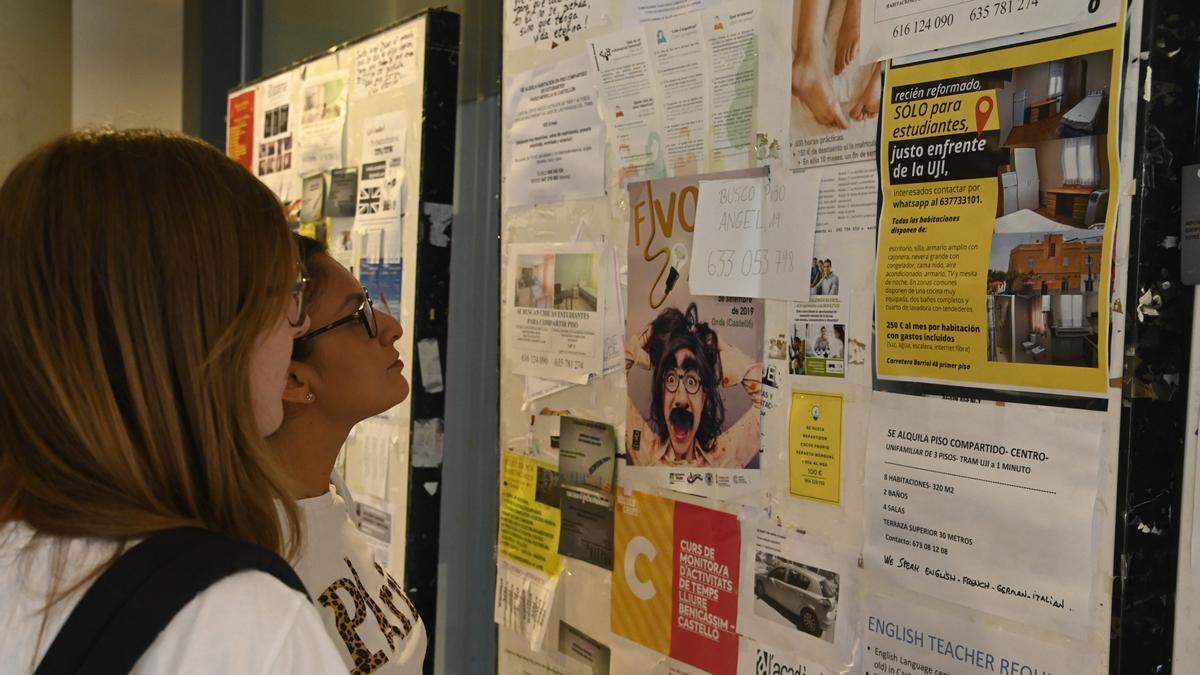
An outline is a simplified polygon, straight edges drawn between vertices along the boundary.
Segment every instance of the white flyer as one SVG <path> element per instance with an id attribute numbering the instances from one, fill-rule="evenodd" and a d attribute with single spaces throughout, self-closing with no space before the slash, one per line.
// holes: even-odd
<path id="1" fill-rule="evenodd" d="M 599 114 L 595 81 L 585 55 L 518 73 L 510 78 L 504 88 L 507 93 L 504 109 L 508 131 L 503 201 L 505 208 L 524 205 L 604 196 L 605 128 Z"/>
<path id="2" fill-rule="evenodd" d="M 301 84 L 301 109 L 295 135 L 296 153 L 296 170 L 299 175 L 309 175 L 340 167 L 343 163 L 343 134 L 347 112 L 348 71 L 343 70 L 304 80 Z"/>
<path id="3" fill-rule="evenodd" d="M 546 636 L 553 597 L 560 575 L 548 576 L 541 572 L 509 561 L 498 557 L 494 617 L 495 622 L 502 627 L 519 632 L 531 650 L 539 652 Z"/>
<path id="4" fill-rule="evenodd" d="M 400 232 L 399 228 L 404 208 L 405 161 L 407 136 L 407 114 L 401 110 L 374 116 L 365 121 L 361 150 L 354 227 L 360 231 L 366 227 L 384 227 L 399 239 Z"/>
<path id="5" fill-rule="evenodd" d="M 1104 413 L 1022 404 L 976 403 L 872 392 L 865 475 L 865 567 L 892 583 L 951 602 L 1057 632 L 1083 628 L 1090 621 L 1092 581 L 1098 566 L 1092 537 Z"/>
<path id="6" fill-rule="evenodd" d="M 825 667 L 813 660 L 801 649 L 788 649 L 777 647 L 741 634 L 739 641 L 738 673 L 778 675 L 832 675 L 850 672 L 850 667 L 835 669 Z"/>
<path id="7" fill-rule="evenodd" d="M 608 23 L 608 4 L 599 0 L 505 0 L 504 11 L 505 50 L 513 50 L 534 46 L 551 49 L 562 46 L 579 33 L 592 28 L 601 27 Z"/>
<path id="8" fill-rule="evenodd" d="M 643 26 L 634 26 L 589 41 L 590 55 L 601 93 L 602 113 L 609 130 L 610 143 L 615 144 L 620 165 L 617 172 L 620 186 L 634 178 L 658 178 L 667 176 L 667 159 L 661 120 Z"/>
<path id="9" fill-rule="evenodd" d="M 624 21 L 626 25 L 664 20 L 672 18 L 698 10 L 705 10 L 716 5 L 719 0 L 626 0 L 624 12 Z"/>
<path id="10" fill-rule="evenodd" d="M 862 0 L 861 30 L 863 38 L 861 61 L 869 62 L 1030 31 L 1068 25 L 1075 31 L 1113 23 L 1120 17 L 1121 0 L 911 0 L 904 2 L 893 0 Z"/>
<path id="11" fill-rule="evenodd" d="M 514 373 L 583 384 L 587 382 L 590 374 L 602 372 L 602 320 L 604 296 L 600 273 L 601 245 L 584 243 L 568 244 L 515 244 L 510 247 L 508 266 L 506 336 Z"/>
<path id="12" fill-rule="evenodd" d="M 1059 642 L 1045 642 L 976 622 L 966 621 L 960 616 L 941 613 L 882 595 L 872 595 L 866 601 L 860 659 L 863 673 L 894 673 L 898 675 L 914 675 L 930 673 L 952 673 L 964 675 L 1007 673 L 1034 675 L 1098 672 L 1095 654 L 1083 645 L 1072 647 Z"/>
<path id="13" fill-rule="evenodd" d="M 703 20 L 697 12 L 666 21 L 647 25 L 646 31 L 654 66 L 655 78 L 660 90 L 665 147 L 671 175 L 695 175 L 702 172 L 707 156 L 708 89 L 707 58 L 708 45 L 702 26 Z"/>
<path id="14" fill-rule="evenodd" d="M 293 73 L 286 73 L 265 81 L 259 85 L 258 122 L 254 125 L 255 141 L 257 147 L 255 175 L 279 196 L 286 180 L 293 176 L 293 133 L 296 115 L 292 105 Z"/>
<path id="15" fill-rule="evenodd" d="M 810 292 L 810 260 L 813 254 L 820 180 L 818 174 L 777 172 L 770 179 L 761 177 L 700 181 L 689 279 L 693 292 L 705 295 L 724 295 L 787 300 L 808 300 Z"/>
<path id="16" fill-rule="evenodd" d="M 402 86 L 415 82 L 420 73 L 421 37 L 414 26 L 401 31 L 388 31 L 357 46 L 355 56 L 354 85 L 351 91 L 351 99 L 355 100 L 380 95 Z"/>
<path id="17" fill-rule="evenodd" d="M 758 91 L 760 34 L 763 28 L 760 24 L 762 7 L 761 0 L 735 0 L 718 5 L 712 12 L 705 12 L 703 26 L 708 44 L 710 157 L 708 169 L 712 171 L 743 168 L 750 159 L 754 140 Z"/>
<path id="18" fill-rule="evenodd" d="M 857 622 L 855 577 L 858 573 L 856 554 L 841 554 L 796 530 L 777 526 L 769 515 L 764 515 L 742 521 L 742 570 L 739 593 L 739 632 L 767 644 L 785 646 L 822 663 L 849 663 L 853 661 Z"/>

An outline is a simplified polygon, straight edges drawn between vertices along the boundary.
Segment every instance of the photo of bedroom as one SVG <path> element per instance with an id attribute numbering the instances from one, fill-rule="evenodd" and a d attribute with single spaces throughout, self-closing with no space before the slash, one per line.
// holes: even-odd
<path id="1" fill-rule="evenodd" d="M 998 169 L 999 197 L 989 262 L 987 293 L 989 361 L 1094 367 L 1098 362 L 1099 298 L 1104 229 L 1108 205 L 1110 177 L 1106 154 L 1112 54 L 1103 52 L 1017 68 L 997 92 L 1001 147 L 1010 160 Z"/>
<path id="2" fill-rule="evenodd" d="M 1111 52 L 1102 52 L 1013 69 L 1011 79 L 997 90 L 997 110 L 999 115 L 1001 148 L 1009 153 L 1009 162 L 999 168 L 998 179 L 1000 183 L 997 230 L 1024 231 L 1049 230 L 1041 224 L 1054 223 L 1080 228 L 1103 227 L 1108 198 L 1109 168 L 1106 158 L 1108 108 L 1110 96 Z"/>
<path id="3" fill-rule="evenodd" d="M 517 275 L 514 303 L 516 307 L 529 308 L 550 308 L 552 300 L 548 290 L 553 288 L 555 269 L 555 255 L 523 255 L 518 258 L 519 269 Z"/>
<path id="4" fill-rule="evenodd" d="M 554 268 L 553 305 L 554 309 L 593 312 L 597 311 L 597 256 L 593 254 L 560 254 L 555 257 Z"/>

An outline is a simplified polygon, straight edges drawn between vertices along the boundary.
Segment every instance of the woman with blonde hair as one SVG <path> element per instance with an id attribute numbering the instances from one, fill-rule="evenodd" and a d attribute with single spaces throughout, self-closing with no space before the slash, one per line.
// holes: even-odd
<path id="1" fill-rule="evenodd" d="M 294 573 L 279 556 L 293 554 L 302 543 L 296 508 L 264 437 L 282 420 L 281 397 L 293 339 L 310 327 L 301 302 L 304 281 L 282 212 L 272 194 L 245 169 L 201 141 L 163 131 L 78 132 L 53 141 L 19 162 L 0 188 L 0 463 L 0 658 L 6 672 L 261 673 L 322 673 L 340 670 L 340 660 Z"/>

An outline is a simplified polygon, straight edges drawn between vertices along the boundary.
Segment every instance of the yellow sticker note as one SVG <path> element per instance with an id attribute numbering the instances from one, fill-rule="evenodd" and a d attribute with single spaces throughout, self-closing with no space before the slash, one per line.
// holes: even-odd
<path id="1" fill-rule="evenodd" d="M 550 576 L 556 575 L 563 568 L 563 558 L 557 553 L 561 516 L 559 502 L 561 489 L 557 467 L 511 452 L 504 452 L 502 462 L 499 532 L 499 555 L 511 561 L 538 570 Z"/>
<path id="2" fill-rule="evenodd" d="M 837 394 L 793 391 L 789 420 L 789 490 L 791 495 L 840 505 L 840 469 L 842 453 L 842 419 L 843 397 Z"/>

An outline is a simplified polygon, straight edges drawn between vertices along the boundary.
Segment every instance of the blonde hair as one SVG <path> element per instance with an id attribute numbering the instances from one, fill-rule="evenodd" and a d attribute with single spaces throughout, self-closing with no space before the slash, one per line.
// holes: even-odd
<path id="1" fill-rule="evenodd" d="M 249 392 L 249 359 L 262 333 L 281 319 L 296 270 L 296 254 L 278 201 L 246 169 L 197 139 L 157 130 L 75 132 L 45 145 L 19 163 L 0 188 L 0 495 L 9 495 L 8 517 L 22 520 L 40 535 L 101 538 L 122 544 L 174 526 L 201 526 L 291 557 L 299 549 L 301 533 L 295 504 L 267 443 L 257 431 Z"/>

